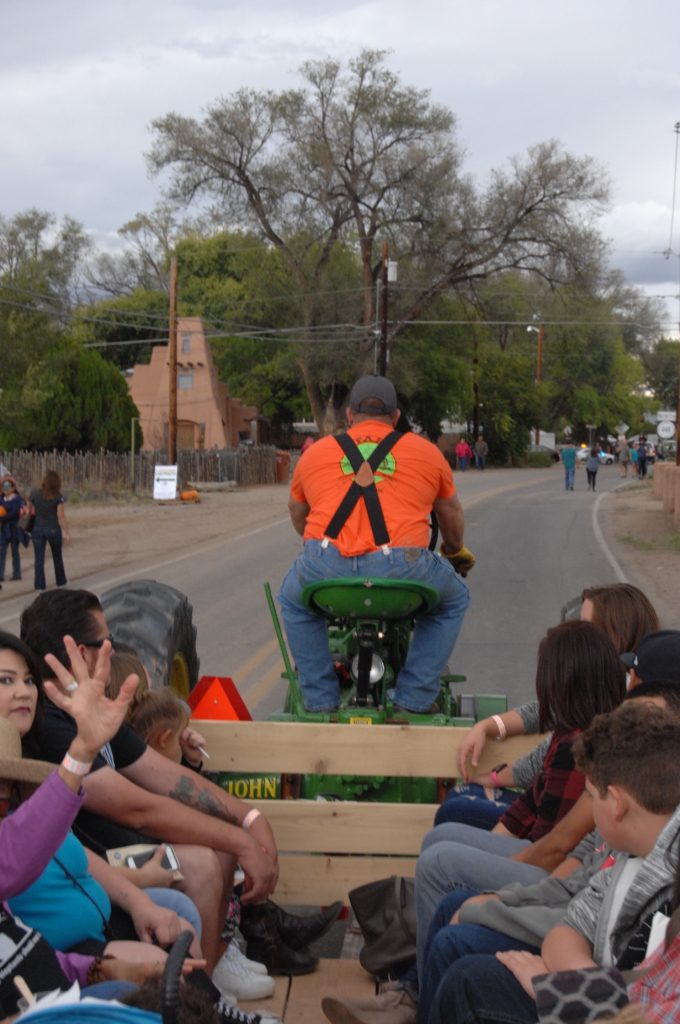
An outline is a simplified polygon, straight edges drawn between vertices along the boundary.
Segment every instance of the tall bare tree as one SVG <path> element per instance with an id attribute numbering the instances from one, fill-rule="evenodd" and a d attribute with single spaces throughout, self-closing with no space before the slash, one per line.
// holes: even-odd
<path id="1" fill-rule="evenodd" d="M 344 67 L 333 59 L 302 64 L 303 88 L 275 93 L 243 89 L 210 105 L 201 121 L 171 113 L 155 121 L 149 161 L 154 172 L 170 171 L 166 192 L 173 201 L 207 200 L 223 222 L 257 231 L 284 256 L 299 290 L 301 319 L 297 359 L 317 423 L 329 428 L 346 393 L 347 379 L 371 366 L 376 283 L 384 241 L 400 264 L 401 285 L 391 298 L 389 343 L 438 296 L 451 289 L 472 294 L 474 283 L 512 268 L 537 274 L 551 284 L 599 279 L 606 250 L 593 225 L 593 217 L 605 207 L 609 192 L 605 174 L 590 158 L 575 158 L 553 140 L 532 148 L 525 158 L 511 160 L 507 170 L 495 172 L 484 191 L 461 173 L 461 153 L 454 136 L 455 120 L 451 112 L 431 102 L 428 91 L 406 86 L 385 66 L 385 52 L 366 49 Z M 357 303 L 348 305 L 348 322 L 343 335 L 353 354 L 343 381 L 323 370 L 324 360 L 314 359 L 312 342 L 324 322 L 323 278 L 337 242 L 354 244 L 358 260 Z"/>

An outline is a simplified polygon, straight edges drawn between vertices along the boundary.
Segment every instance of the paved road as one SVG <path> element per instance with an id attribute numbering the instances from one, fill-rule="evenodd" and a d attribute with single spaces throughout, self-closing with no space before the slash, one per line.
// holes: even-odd
<path id="1" fill-rule="evenodd" d="M 504 692 L 513 704 L 532 697 L 537 643 L 548 626 L 558 623 L 562 606 L 589 584 L 615 581 L 617 574 L 598 541 L 593 514 L 596 498 L 585 490 L 585 471 L 577 470 L 577 491 L 564 493 L 561 468 L 557 466 L 550 470 L 493 470 L 481 473 L 471 470 L 456 477 L 466 514 L 466 541 L 479 558 L 470 580 L 472 603 L 451 663 L 451 670 L 467 674 L 466 692 Z M 282 706 L 284 685 L 280 678 L 282 663 L 264 598 L 263 581 L 269 579 L 275 589 L 300 546 L 287 518 L 285 488 L 280 488 L 272 500 L 281 503 L 281 515 L 272 525 L 243 529 L 209 546 L 142 573 L 186 591 L 194 606 L 202 673 L 233 676 L 253 714 L 259 719 Z M 25 599 L 4 602 L 0 627 L 14 629 Z M 78 585 L 100 592 L 112 583 L 112 572 L 79 578 Z M 602 467 L 597 477 L 600 491 L 612 490 L 620 481 L 615 467 Z"/>

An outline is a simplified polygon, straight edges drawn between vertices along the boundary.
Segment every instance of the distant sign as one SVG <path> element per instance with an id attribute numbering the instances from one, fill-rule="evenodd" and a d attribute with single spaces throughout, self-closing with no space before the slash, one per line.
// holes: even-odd
<path id="1" fill-rule="evenodd" d="M 154 471 L 154 477 L 153 498 L 156 500 L 175 500 L 177 492 L 177 477 L 178 469 L 177 465 L 168 466 L 156 465 Z"/>
<path id="2" fill-rule="evenodd" d="M 674 422 L 676 418 L 676 414 L 675 410 L 661 410 L 656 413 L 657 422 L 668 421 L 672 421 Z"/>
<path id="3" fill-rule="evenodd" d="M 625 435 L 630 428 L 628 424 L 622 421 L 615 427 L 617 434 L 621 434 Z"/>
<path id="4" fill-rule="evenodd" d="M 663 420 L 658 423 L 657 432 L 659 437 L 664 440 L 670 440 L 676 435 L 676 428 L 675 423 L 669 420 Z"/>

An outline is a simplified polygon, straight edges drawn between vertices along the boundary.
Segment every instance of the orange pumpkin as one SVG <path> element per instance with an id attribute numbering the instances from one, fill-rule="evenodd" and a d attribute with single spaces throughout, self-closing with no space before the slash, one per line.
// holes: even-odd
<path id="1" fill-rule="evenodd" d="M 200 502 L 200 497 L 198 491 L 194 489 L 189 490 L 185 490 L 180 493 L 180 500 L 186 502 L 192 502 L 196 503 Z"/>

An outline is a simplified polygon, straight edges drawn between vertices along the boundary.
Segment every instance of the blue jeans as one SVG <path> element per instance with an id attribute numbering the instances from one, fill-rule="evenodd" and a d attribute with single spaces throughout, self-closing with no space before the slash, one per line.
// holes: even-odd
<path id="1" fill-rule="evenodd" d="M 496 890 L 511 882 L 531 884 L 545 877 L 547 873 L 541 868 L 511 860 L 511 856 L 526 847 L 530 841 L 485 831 L 457 823 L 447 823 L 438 826 L 426 834 L 416 868 L 417 955 L 419 972 L 422 973 L 425 941 L 430 923 L 442 898 L 452 891 L 471 889 L 479 892 Z"/>
<path id="2" fill-rule="evenodd" d="M 484 787 L 476 783 L 458 785 L 449 791 L 435 814 L 434 826 L 449 822 L 457 822 L 490 832 L 517 797 L 517 793 L 506 789 L 494 789 L 494 799 L 490 799 L 485 795 Z"/>
<path id="3" fill-rule="evenodd" d="M 429 1024 L 531 1024 L 536 1024 L 538 1018 L 535 1001 L 528 996 L 514 977 L 494 956 L 479 954 L 464 957 L 451 965 L 439 985 L 429 1018 Z"/>
<path id="4" fill-rule="evenodd" d="M 7 548 L 11 546 L 12 566 L 12 579 L 21 579 L 21 571 L 18 530 L 14 523 L 9 529 L 9 536 L 5 536 L 4 531 L 0 536 L 0 581 L 4 580 Z"/>
<path id="5" fill-rule="evenodd" d="M 329 650 L 326 619 L 301 605 L 301 592 L 307 584 L 321 580 L 343 577 L 358 578 L 372 577 L 402 579 L 427 584 L 439 592 L 440 602 L 435 609 L 417 619 L 406 661 L 396 681 L 394 700 L 400 707 L 416 713 L 428 711 L 439 694 L 441 674 L 457 639 L 469 601 L 468 587 L 449 563 L 436 553 L 420 548 L 398 548 L 352 557 L 343 557 L 331 543 L 325 549 L 319 541 L 309 539 L 284 579 L 278 596 L 290 649 L 297 665 L 300 684 L 307 710 L 322 711 L 338 708 L 340 698 L 339 685 Z"/>
<path id="6" fill-rule="evenodd" d="M 52 553 L 55 575 L 56 586 L 65 586 L 67 582 L 62 555 L 62 532 L 60 528 L 35 527 L 32 533 L 32 537 L 34 548 L 34 588 L 38 590 L 45 590 L 46 584 L 44 566 L 46 545 L 49 544 Z"/>
<path id="7" fill-rule="evenodd" d="M 470 924 L 450 925 L 451 917 L 469 897 L 476 895 L 473 891 L 461 890 L 450 894 L 441 901 L 432 920 L 425 945 L 423 974 L 419 981 L 418 1024 L 428 1024 L 432 1005 L 442 980 L 453 963 L 465 956 L 475 953 L 491 953 L 508 950 L 524 950 L 538 952 L 538 948 L 483 926 Z"/>
<path id="8" fill-rule="evenodd" d="M 193 900 L 184 893 L 176 889 L 163 887 L 153 887 L 144 889 L 147 896 L 159 906 L 175 912 L 192 926 L 198 939 L 200 940 L 202 931 L 202 924 L 199 912 Z"/>
<path id="9" fill-rule="evenodd" d="M 574 483 L 575 471 L 575 467 L 569 468 L 565 466 L 565 489 L 568 490 L 573 489 Z"/>

